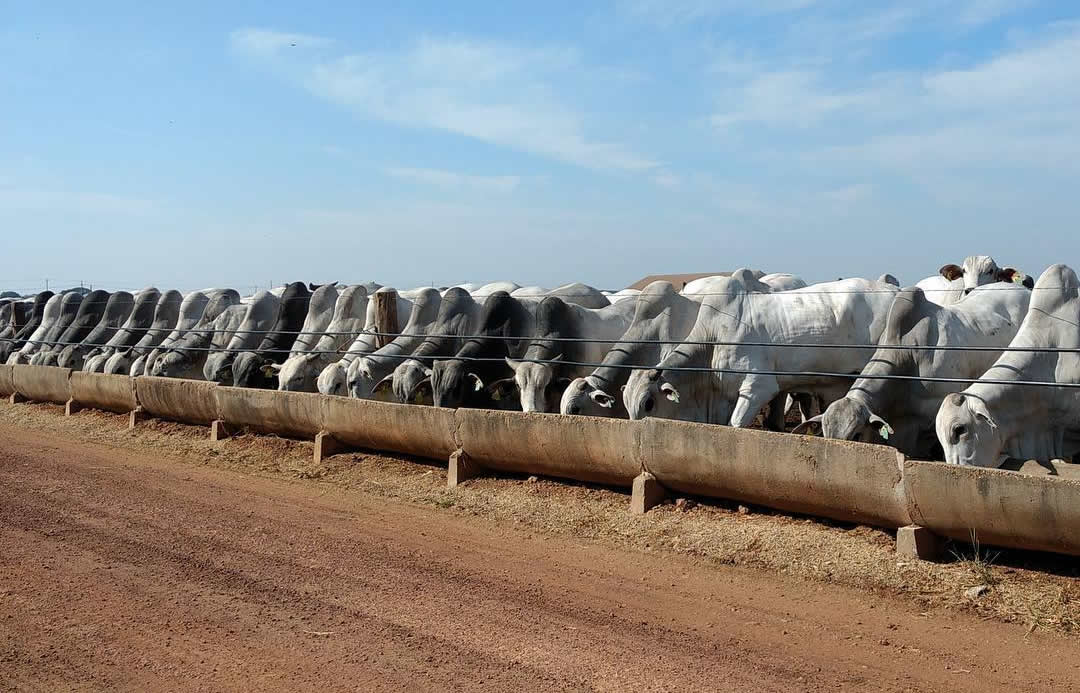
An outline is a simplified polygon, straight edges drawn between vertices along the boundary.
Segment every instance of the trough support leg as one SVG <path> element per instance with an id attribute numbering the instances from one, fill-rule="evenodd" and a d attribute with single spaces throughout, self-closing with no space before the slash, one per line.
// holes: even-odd
<path id="1" fill-rule="evenodd" d="M 133 430 L 136 428 L 137 424 L 149 418 L 141 406 L 138 406 L 129 413 L 129 430 Z"/>
<path id="2" fill-rule="evenodd" d="M 9 403 L 13 405 L 23 403 L 29 401 L 28 398 L 17 392 L 15 392 L 10 395 L 9 399 Z"/>
<path id="3" fill-rule="evenodd" d="M 329 432 L 324 431 L 318 433 L 315 438 L 313 456 L 313 463 L 317 465 L 322 463 L 325 458 L 344 452 L 350 448 L 337 439 L 332 436 Z"/>
<path id="4" fill-rule="evenodd" d="M 80 411 L 82 408 L 77 402 L 70 398 L 65 405 L 65 416 L 69 417 Z"/>
<path id="5" fill-rule="evenodd" d="M 651 473 L 643 472 L 633 480 L 631 503 L 631 514 L 641 515 L 662 502 L 666 496 L 666 490 Z"/>
<path id="6" fill-rule="evenodd" d="M 942 539 L 925 527 L 914 525 L 908 525 L 897 530 L 897 552 L 898 556 L 928 561 L 939 561 L 942 555 L 943 545 Z"/>
<path id="7" fill-rule="evenodd" d="M 227 439 L 230 435 L 227 429 L 225 420 L 214 420 L 211 424 L 210 438 L 212 442 L 219 442 Z"/>
<path id="8" fill-rule="evenodd" d="M 459 449 L 450 455 L 448 467 L 447 482 L 447 488 L 453 488 L 467 480 L 478 476 L 483 473 L 483 468 L 471 460 L 463 450 Z"/>

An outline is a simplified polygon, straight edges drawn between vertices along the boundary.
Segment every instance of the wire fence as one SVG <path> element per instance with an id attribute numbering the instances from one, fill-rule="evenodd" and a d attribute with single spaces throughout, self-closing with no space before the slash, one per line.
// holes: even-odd
<path id="1" fill-rule="evenodd" d="M 513 358 L 520 363 L 546 364 L 558 367 L 627 370 L 659 370 L 663 372 L 770 376 L 788 378 L 826 378 L 852 380 L 911 381 L 967 385 L 976 382 L 1031 387 L 1080 388 L 1080 383 L 1023 380 L 943 377 L 881 373 L 814 371 L 790 371 L 771 369 L 745 369 L 708 366 L 660 366 L 652 364 L 610 363 L 568 360 L 560 358 L 523 358 Z M 255 352 L 267 358 L 311 354 L 343 357 L 351 353 L 346 350 L 272 348 L 268 349 L 203 346 L 174 343 L 169 345 L 138 347 L 142 356 L 158 349 L 160 353 L 178 352 L 182 354 L 222 353 L 231 354 Z M 507 356 L 490 357 L 459 355 L 455 353 L 428 354 L 398 353 L 378 349 L 366 352 L 351 352 L 352 356 L 387 360 L 428 362 L 454 360 L 473 363 L 504 363 Z M 934 347 L 912 346 L 904 347 L 868 345 L 812 344 L 795 344 L 752 342 L 693 342 L 703 346 L 730 346 L 829 348 L 906 348 L 920 350 Z M 371 332 L 346 334 L 393 337 L 410 337 L 422 342 L 431 339 L 473 340 L 478 339 L 506 339 L 536 343 L 532 337 L 435 335 Z M 85 342 L 38 342 L 50 350 L 61 350 L 69 346 L 80 347 L 83 357 L 95 349 L 128 350 L 136 347 L 117 346 L 106 343 L 89 343 Z M 1080 353 L 1080 349 L 1019 347 L 979 347 L 970 349 L 1001 352 L 1010 351 L 1064 353 Z M 542 338 L 546 342 L 572 341 L 610 344 L 611 340 L 576 338 Z M 672 340 L 632 340 L 625 343 L 657 345 L 685 343 Z M 223 330 L 223 334 L 236 335 L 241 331 Z M 253 331 L 246 334 L 266 334 L 270 331 Z"/>

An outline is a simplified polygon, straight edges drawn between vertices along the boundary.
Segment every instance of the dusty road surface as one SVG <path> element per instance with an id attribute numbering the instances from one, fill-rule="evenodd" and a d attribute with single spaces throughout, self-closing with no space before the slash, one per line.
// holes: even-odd
<path id="1" fill-rule="evenodd" d="M 924 613 L 907 603 L 821 583 L 787 581 L 748 569 L 716 567 L 679 556 L 646 554 L 528 532 L 428 508 L 369 498 L 304 481 L 276 481 L 193 464 L 157 451 L 111 447 L 0 424 L 0 690 L 456 690 L 1051 691 L 1080 690 L 1080 648 L 1074 640 L 960 614 Z"/>

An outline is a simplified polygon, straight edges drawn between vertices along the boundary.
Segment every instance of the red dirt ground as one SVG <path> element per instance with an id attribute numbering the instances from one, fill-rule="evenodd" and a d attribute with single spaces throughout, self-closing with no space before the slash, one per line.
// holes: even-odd
<path id="1" fill-rule="evenodd" d="M 299 481 L 276 481 L 165 458 L 160 450 L 120 449 L 0 424 L 0 690 L 728 690 L 1019 691 L 1080 690 L 1080 652 L 1074 640 L 954 613 L 921 614 L 910 604 L 838 586 L 790 581 L 742 568 L 718 567 L 679 556 L 640 553 L 498 526 L 432 509 L 398 504 Z"/>

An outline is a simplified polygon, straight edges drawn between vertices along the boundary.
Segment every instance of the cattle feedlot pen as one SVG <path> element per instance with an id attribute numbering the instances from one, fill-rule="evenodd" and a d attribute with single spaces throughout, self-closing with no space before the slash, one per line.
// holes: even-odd
<path id="1" fill-rule="evenodd" d="M 745 375 L 750 374 L 776 376 L 806 376 L 844 379 L 893 380 L 964 384 L 979 383 L 1035 387 L 1080 388 L 1080 383 L 1072 383 L 974 378 L 952 378 L 897 375 L 864 375 L 860 373 L 844 373 L 809 371 L 748 370 L 706 367 L 673 367 L 655 368 L 651 366 L 581 362 L 550 359 L 521 359 L 513 359 L 518 362 L 596 368 L 602 367 L 629 370 L 658 370 L 663 371 L 729 374 Z M 204 347 L 166 347 L 160 351 L 194 352 L 239 353 L 256 351 L 267 354 L 324 354 L 345 356 L 347 352 L 327 350 L 239 349 Z M 415 356 L 411 354 L 378 354 L 374 352 L 363 352 L 354 356 L 418 361 L 455 360 L 473 362 L 505 362 L 505 357 L 468 357 L 452 355 L 438 356 Z M 823 345 L 760 344 L 764 346 L 802 346 L 813 348 Z M 81 344 L 87 347 L 104 347 L 104 344 L 93 345 Z M 1040 349 L 1026 348 L 1022 351 L 1045 351 Z M 147 347 L 146 352 L 155 350 Z M 68 346 L 62 343 L 54 346 Z"/>

